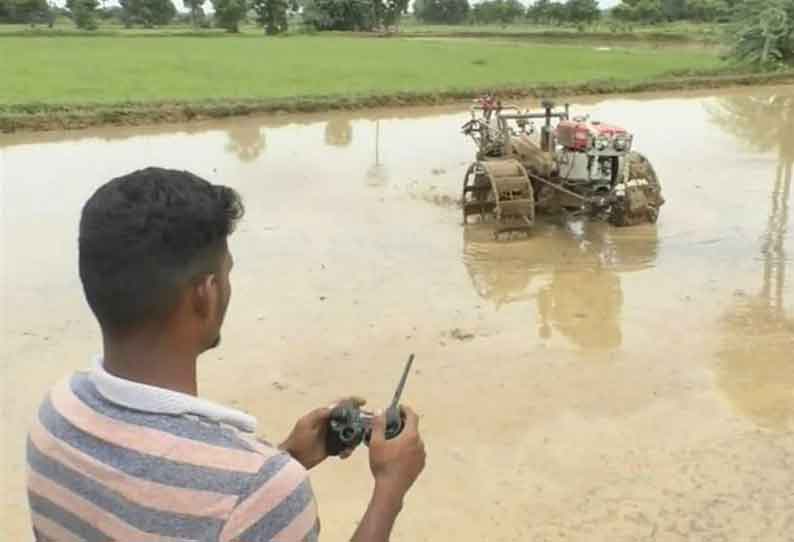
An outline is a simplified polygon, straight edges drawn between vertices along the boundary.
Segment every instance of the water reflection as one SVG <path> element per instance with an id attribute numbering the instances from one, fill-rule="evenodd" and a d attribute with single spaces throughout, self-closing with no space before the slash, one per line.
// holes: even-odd
<path id="1" fill-rule="evenodd" d="M 353 138 L 353 128 L 349 117 L 336 117 L 326 121 L 325 132 L 325 143 L 330 146 L 343 147 L 349 146 L 352 142 Z"/>
<path id="2" fill-rule="evenodd" d="M 723 98 L 719 108 L 711 110 L 713 121 L 722 128 L 740 138 L 759 151 L 776 152 L 778 163 L 772 185 L 767 225 L 759 244 L 760 258 L 762 262 L 760 284 L 757 293 L 749 295 L 737 291 L 735 302 L 721 322 L 724 333 L 719 355 L 718 382 L 735 406 L 762 426 L 784 428 L 794 421 L 794 317 L 787 315 L 785 298 L 787 264 L 786 243 L 789 227 L 789 211 L 794 160 L 794 94 L 761 99 L 749 97 Z"/>
<path id="3" fill-rule="evenodd" d="M 537 311 L 538 333 L 541 338 L 550 338 L 557 332 L 584 350 L 616 349 L 622 344 L 621 311 L 623 300 L 620 273 L 647 268 L 653 265 L 658 251 L 657 227 L 652 225 L 616 230 L 602 223 L 574 223 L 563 229 L 540 225 L 529 240 L 505 242 L 491 242 L 491 231 L 478 225 L 464 229 L 464 262 L 477 294 L 498 306 L 520 302 L 534 302 Z"/>
<path id="4" fill-rule="evenodd" d="M 370 186 L 384 186 L 388 181 L 388 171 L 385 165 L 381 162 L 380 155 L 380 121 L 378 118 L 375 122 L 374 153 L 374 163 L 368 168 L 366 173 L 367 183 Z"/>
<path id="5" fill-rule="evenodd" d="M 72 142 L 96 138 L 110 142 L 120 141 L 142 136 L 198 135 L 218 130 L 228 131 L 244 124 L 247 131 L 253 128 L 262 129 L 281 128 L 292 125 L 299 126 L 324 125 L 324 142 L 330 146 L 349 146 L 353 140 L 354 124 L 367 121 L 388 120 L 414 120 L 460 112 L 460 106 L 433 107 L 403 107 L 392 109 L 364 110 L 339 113 L 299 113 L 281 114 L 277 113 L 177 123 L 117 126 L 113 125 L 92 127 L 83 129 L 48 131 L 21 131 L 8 134 L 0 134 L 0 148 L 9 148 L 18 145 Z"/>
<path id="6" fill-rule="evenodd" d="M 266 143 L 265 134 L 258 124 L 247 122 L 234 123 L 226 129 L 228 141 L 224 147 L 226 151 L 236 155 L 239 160 L 243 162 L 250 162 L 259 157 L 266 147 Z"/>

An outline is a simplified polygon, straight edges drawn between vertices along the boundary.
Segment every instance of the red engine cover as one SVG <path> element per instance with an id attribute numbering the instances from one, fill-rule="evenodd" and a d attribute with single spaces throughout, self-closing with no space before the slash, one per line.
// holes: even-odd
<path id="1" fill-rule="evenodd" d="M 558 142 L 563 146 L 570 149 L 585 151 L 589 148 L 591 137 L 591 132 L 588 124 L 569 120 L 564 120 L 559 122 L 556 130 Z"/>
<path id="2" fill-rule="evenodd" d="M 601 135 L 606 135 L 612 137 L 614 137 L 619 134 L 626 134 L 627 132 L 624 128 L 613 125 L 605 124 L 598 122 L 594 122 L 589 124 L 594 131 L 596 136 Z"/>
<path id="3" fill-rule="evenodd" d="M 558 142 L 565 147 L 574 150 L 585 151 L 589 149 L 592 141 L 603 134 L 613 139 L 617 134 L 627 134 L 626 130 L 618 126 L 605 124 L 598 122 L 580 122 L 569 120 L 562 120 L 558 125 L 556 130 Z"/>

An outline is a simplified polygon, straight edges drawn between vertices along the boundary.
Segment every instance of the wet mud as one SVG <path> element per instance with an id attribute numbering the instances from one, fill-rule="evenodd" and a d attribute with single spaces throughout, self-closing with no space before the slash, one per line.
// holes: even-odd
<path id="1" fill-rule="evenodd" d="M 247 215 L 232 239 L 234 291 L 221 347 L 201 357 L 201 394 L 257 415 L 263 437 L 280 438 L 302 412 L 349 392 L 365 396 L 373 407 L 386 405 L 407 353 L 416 352 L 415 371 L 406 388 L 406 400 L 420 412 L 429 455 L 427 470 L 410 495 L 392 538 L 396 541 L 732 541 L 791 542 L 794 529 L 794 321 L 792 185 L 794 158 L 794 88 L 786 86 L 680 94 L 580 99 L 573 108 L 633 130 L 636 147 L 653 161 L 667 200 L 657 224 L 619 229 L 600 223 L 544 217 L 529 238 L 494 242 L 487 226 L 461 226 L 460 183 L 475 148 L 459 132 L 469 114 L 458 106 L 244 118 L 142 128 L 113 128 L 0 136 L 2 299 L 3 528 L 9 540 L 30 540 L 23 477 L 25 429 L 46 389 L 69 371 L 88 366 L 100 347 L 98 331 L 83 300 L 77 273 L 76 228 L 81 204 L 105 180 L 146 164 L 183 168 L 238 189 L 247 201 Z M 343 540 L 354 530 L 372 488 L 364 451 L 343 462 L 331 461 L 313 472 L 325 540 Z"/>

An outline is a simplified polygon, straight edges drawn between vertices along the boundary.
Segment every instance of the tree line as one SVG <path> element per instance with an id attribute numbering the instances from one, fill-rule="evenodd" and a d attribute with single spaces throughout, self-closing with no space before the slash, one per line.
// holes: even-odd
<path id="1" fill-rule="evenodd" d="M 597 0 L 536 0 L 526 7 L 518 0 L 483 0 L 472 5 L 468 0 L 414 0 L 413 13 L 419 21 L 431 24 L 505 24 L 522 21 L 553 25 L 570 23 L 580 25 L 591 24 L 603 18 L 642 23 L 689 21 L 725 23 L 735 58 L 754 64 L 794 64 L 794 0 L 623 0 L 614 8 L 605 12 L 599 9 Z M 251 17 L 269 34 L 279 34 L 287 31 L 290 18 L 299 14 L 304 25 L 319 30 L 372 31 L 395 27 L 408 10 L 409 0 L 212 0 L 214 24 L 231 32 L 238 32 L 241 21 Z M 116 19 L 126 26 L 158 27 L 167 25 L 180 16 L 198 27 L 207 27 L 211 24 L 203 9 L 206 0 L 184 0 L 189 13 L 179 15 L 171 0 L 119 0 L 120 6 L 100 8 L 98 0 L 66 0 L 65 8 L 54 7 L 45 0 L 0 0 L 0 23 L 53 24 L 56 13 L 70 17 L 79 29 L 97 29 L 97 19 Z"/>
<path id="2" fill-rule="evenodd" d="M 736 9 L 743 0 L 623 0 L 620 4 L 613 9 L 612 14 L 617 19 L 647 23 L 669 22 L 686 20 L 698 22 L 730 22 Z"/>
<path id="3" fill-rule="evenodd" d="M 431 24 L 508 24 L 522 20 L 539 23 L 549 23 L 570 22 L 574 23 L 593 22 L 602 16 L 597 0 L 568 0 L 561 2 L 553 2 L 549 0 L 538 0 L 527 8 L 518 0 L 485 0 L 471 5 L 468 0 L 414 0 L 414 14 L 419 21 Z"/>
<path id="4" fill-rule="evenodd" d="M 52 26 L 57 15 L 62 15 L 71 19 L 78 28 L 86 30 L 95 30 L 100 20 L 115 20 L 127 27 L 137 26 L 148 28 L 167 26 L 176 19 L 183 19 L 197 27 L 210 27 L 212 23 L 231 32 L 238 32 L 240 23 L 247 18 L 255 20 L 267 34 L 279 34 L 287 31 L 290 16 L 300 13 L 303 23 L 318 30 L 338 30 L 371 31 L 395 26 L 403 14 L 407 13 L 409 0 L 210 0 L 214 13 L 211 21 L 203 9 L 207 0 L 183 0 L 188 13 L 179 14 L 171 0 L 119 0 L 120 6 L 100 7 L 99 0 L 66 0 L 65 9 L 49 4 L 47 0 L 0 0 L 0 23 L 45 24 Z"/>
<path id="5" fill-rule="evenodd" d="M 735 19 L 737 12 L 749 3 L 743 0 L 625 0 L 610 10 L 601 10 L 597 0 L 536 0 L 525 7 L 519 0 L 487 0 L 470 4 L 468 0 L 415 0 L 414 13 L 419 20 L 430 24 L 493 23 L 507 24 L 523 20 L 539 24 L 592 23 L 602 19 L 649 24 L 681 21 L 729 23 Z"/>

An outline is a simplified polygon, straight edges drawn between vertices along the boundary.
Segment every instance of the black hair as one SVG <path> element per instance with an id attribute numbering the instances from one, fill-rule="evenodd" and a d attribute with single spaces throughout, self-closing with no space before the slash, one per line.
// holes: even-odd
<path id="1" fill-rule="evenodd" d="M 97 189 L 83 207 L 79 229 L 79 271 L 87 301 L 103 329 L 107 331 L 120 331 L 164 317 L 173 309 L 184 287 L 200 275 L 217 271 L 227 250 L 226 240 L 245 211 L 239 194 L 229 187 L 215 185 L 189 172 L 150 167 L 113 179 Z"/>

